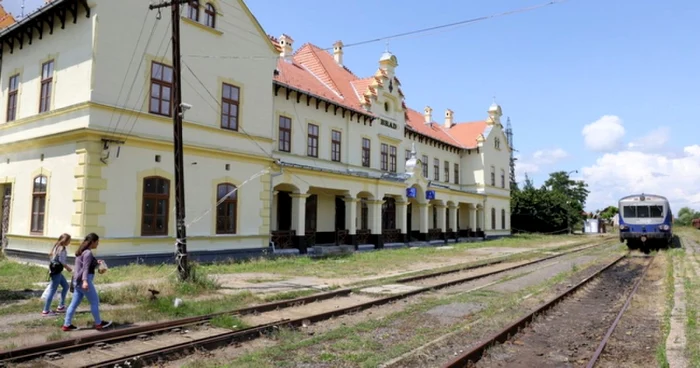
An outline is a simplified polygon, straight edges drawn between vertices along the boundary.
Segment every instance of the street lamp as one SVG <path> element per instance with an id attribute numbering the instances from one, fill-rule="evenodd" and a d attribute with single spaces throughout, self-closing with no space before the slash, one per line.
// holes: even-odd
<path id="1" fill-rule="evenodd" d="M 572 231 L 570 223 L 570 214 L 571 213 L 567 213 L 567 224 L 568 234 L 571 235 L 572 233 Z M 571 175 L 573 173 L 578 173 L 578 170 L 572 170 L 567 173 L 567 176 Z M 569 200 L 568 199 L 566 203 L 568 208 L 567 207 L 568 212 L 570 212 L 570 205 L 571 201 Z"/>

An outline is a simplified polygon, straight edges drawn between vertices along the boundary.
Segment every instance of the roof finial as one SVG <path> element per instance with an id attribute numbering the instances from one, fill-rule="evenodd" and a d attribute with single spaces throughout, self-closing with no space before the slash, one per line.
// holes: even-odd
<path id="1" fill-rule="evenodd" d="M 388 38 L 385 43 L 385 52 L 390 52 L 389 49 L 390 40 Z"/>
<path id="2" fill-rule="evenodd" d="M 492 98 L 493 98 L 493 104 L 498 104 L 496 102 L 496 98 L 495 93 Z"/>

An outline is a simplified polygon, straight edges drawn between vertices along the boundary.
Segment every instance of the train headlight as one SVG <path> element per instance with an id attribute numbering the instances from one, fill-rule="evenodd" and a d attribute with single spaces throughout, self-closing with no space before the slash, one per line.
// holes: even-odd
<path id="1" fill-rule="evenodd" d="M 621 230 L 626 230 L 627 228 L 627 226 L 625 225 L 620 225 L 619 228 Z"/>
<path id="2" fill-rule="evenodd" d="M 665 224 L 664 225 L 660 225 L 660 229 L 664 231 L 668 231 L 670 228 L 670 226 Z"/>

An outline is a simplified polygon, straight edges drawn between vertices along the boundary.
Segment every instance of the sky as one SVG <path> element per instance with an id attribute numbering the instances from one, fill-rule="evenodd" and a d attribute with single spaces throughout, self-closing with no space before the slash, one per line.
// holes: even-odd
<path id="1" fill-rule="evenodd" d="M 429 104 L 437 113 L 452 108 L 457 122 L 483 119 L 494 98 L 512 122 L 517 160 L 516 171 L 519 182 L 527 174 L 539 187 L 552 171 L 574 171 L 572 178 L 586 181 L 591 192 L 586 207 L 590 211 L 614 205 L 621 196 L 642 192 L 667 196 L 675 212 L 685 205 L 700 211 L 700 130 L 697 123 L 700 112 L 700 45 L 700 0 L 568 0 L 531 11 L 493 18 L 467 25 L 391 39 L 387 47 L 398 58 L 397 76 L 401 81 L 407 105 L 419 111 Z M 542 4 L 548 0 L 434 0 L 430 2 L 415 0 L 392 1 L 358 0 L 337 2 L 316 0 L 264 0 L 246 2 L 267 33 L 278 37 L 283 33 L 293 37 L 295 49 L 308 42 L 328 48 L 338 39 L 348 44 Z M 379 58 L 387 46 L 384 40 L 344 49 L 344 62 L 356 75 L 369 76 L 376 71 Z M 19 14 L 20 0 L 4 0 L 1 5 L 14 14 Z M 44 0 L 25 0 L 25 14 L 37 8 Z"/>

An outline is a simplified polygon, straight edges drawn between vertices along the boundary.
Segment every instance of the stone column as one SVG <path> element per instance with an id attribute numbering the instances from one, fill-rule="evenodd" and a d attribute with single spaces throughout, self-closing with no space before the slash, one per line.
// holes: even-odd
<path id="1" fill-rule="evenodd" d="M 396 220 L 397 228 L 400 229 L 401 235 L 401 241 L 406 243 L 409 238 L 407 232 L 408 227 L 407 226 L 407 211 L 408 201 L 401 199 L 397 198 L 396 203 Z"/>
<path id="2" fill-rule="evenodd" d="M 458 211 L 458 206 L 456 205 L 452 205 L 448 207 L 448 209 L 450 216 L 450 223 L 446 227 L 451 228 L 454 233 L 455 240 L 459 238 L 458 227 L 457 215 Z"/>
<path id="3" fill-rule="evenodd" d="M 419 240 L 424 241 L 428 240 L 429 218 L 429 203 L 418 203 L 419 213 Z"/>
<path id="4" fill-rule="evenodd" d="M 384 203 L 384 200 L 370 200 L 372 201 L 367 201 L 368 205 L 369 218 L 369 222 L 371 230 L 371 234 L 370 241 L 374 244 L 377 249 L 383 248 L 382 230 L 382 207 Z"/>
<path id="5" fill-rule="evenodd" d="M 357 231 L 357 209 L 360 199 L 349 196 L 344 197 L 345 205 L 345 216 L 346 228 L 348 231 L 349 241 L 351 245 L 357 246 L 356 229 Z"/>
<path id="6" fill-rule="evenodd" d="M 468 207 L 469 221 L 469 227 L 470 227 L 472 231 L 476 231 L 478 224 L 477 218 L 478 212 L 477 206 L 474 204 L 470 203 Z"/>
<path id="7" fill-rule="evenodd" d="M 300 251 L 300 253 L 305 254 L 307 247 L 305 233 L 306 199 L 311 195 L 306 193 L 293 193 L 289 195 L 292 199 L 292 230 L 296 230 L 296 234 L 294 244 Z"/>

